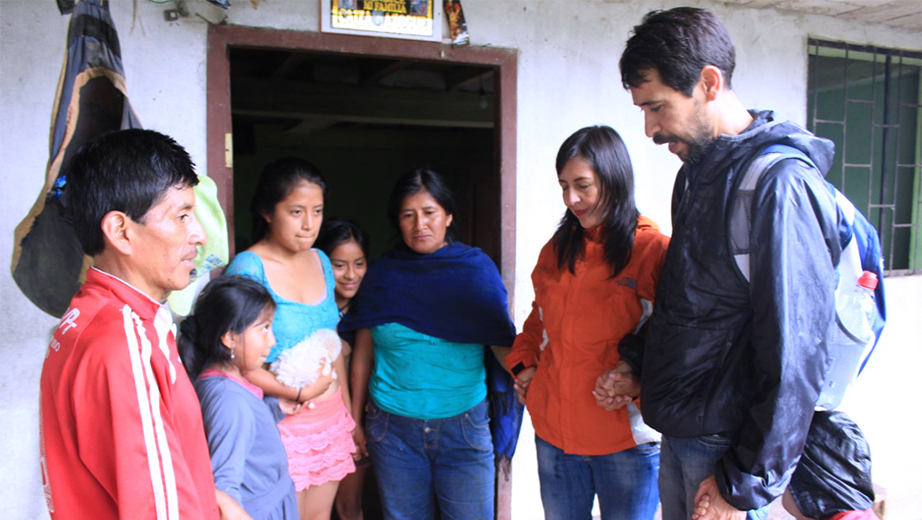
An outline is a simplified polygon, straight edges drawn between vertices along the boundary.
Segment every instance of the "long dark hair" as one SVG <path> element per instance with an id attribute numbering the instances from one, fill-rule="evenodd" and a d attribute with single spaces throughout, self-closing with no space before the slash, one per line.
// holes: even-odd
<path id="1" fill-rule="evenodd" d="M 277 204 L 285 199 L 302 180 L 312 183 L 320 187 L 325 201 L 328 195 L 326 183 L 316 166 L 306 160 L 294 157 L 283 157 L 265 166 L 260 176 L 251 201 L 250 209 L 252 216 L 252 244 L 258 242 L 268 234 L 268 225 L 265 217 L 273 213 Z"/>
<path id="2" fill-rule="evenodd" d="M 215 363 L 224 364 L 231 362 L 230 352 L 222 342 L 222 337 L 228 332 L 239 334 L 243 332 L 250 326 L 266 311 L 272 312 L 275 308 L 275 304 L 266 288 L 254 281 L 232 276 L 221 276 L 209 282 L 197 299 L 193 312 L 180 323 L 177 345 L 185 368 L 191 379 L 197 378 L 205 368 Z"/>
<path id="3" fill-rule="evenodd" d="M 618 133 L 608 126 L 594 126 L 580 129 L 564 141 L 559 150 L 556 160 L 556 168 L 558 176 L 569 161 L 576 157 L 584 158 L 596 174 L 600 187 L 600 209 L 604 212 L 601 234 L 605 260 L 611 266 L 613 278 L 625 267 L 631 258 L 633 240 L 639 214 L 635 204 L 633 171 L 627 149 Z M 577 217 L 567 209 L 552 239 L 557 256 L 558 268 L 563 269 L 566 265 L 571 273 L 575 273 L 575 262 L 585 251 L 584 231 Z"/>
<path id="4" fill-rule="evenodd" d="M 427 191 L 437 203 L 443 208 L 447 215 L 455 215 L 456 209 L 455 197 L 447 181 L 443 176 L 428 168 L 421 168 L 410 171 L 400 178 L 395 184 L 389 197 L 387 214 L 392 226 L 399 231 L 399 214 L 404 200 L 420 191 Z M 450 243 L 456 239 L 457 229 L 456 216 L 446 231 L 446 241 Z"/>
<path id="5" fill-rule="evenodd" d="M 351 240 L 355 240 L 361 249 L 367 260 L 370 255 L 370 236 L 359 225 L 350 219 L 338 218 L 334 218 L 324 221 L 319 235 L 314 246 L 321 250 L 329 256 L 338 246 Z"/>

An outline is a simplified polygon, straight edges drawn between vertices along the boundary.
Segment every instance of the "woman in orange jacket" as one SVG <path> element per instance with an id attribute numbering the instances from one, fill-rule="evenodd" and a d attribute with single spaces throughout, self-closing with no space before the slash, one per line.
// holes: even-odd
<path id="1" fill-rule="evenodd" d="M 652 221 L 640 215 L 634 202 L 632 165 L 626 148 L 618 133 L 605 125 L 580 129 L 562 144 L 555 162 L 566 211 L 552 239 L 544 246 L 532 276 L 535 292 L 533 308 L 505 361 L 515 377 L 519 398 L 527 405 L 535 430 L 542 501 L 547 519 L 590 519 L 594 496 L 598 495 L 602 519 L 653 519 L 658 502 L 659 434 L 643 424 L 636 402 L 613 410 L 593 394 L 597 382 L 619 369 L 618 342 L 627 334 L 635 332 L 649 316 L 668 241 Z"/>

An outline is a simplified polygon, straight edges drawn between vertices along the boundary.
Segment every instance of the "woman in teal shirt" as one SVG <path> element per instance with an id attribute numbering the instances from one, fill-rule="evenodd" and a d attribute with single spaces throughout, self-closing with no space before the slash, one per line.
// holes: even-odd
<path id="1" fill-rule="evenodd" d="M 364 420 L 367 446 L 377 477 L 387 519 L 434 518 L 436 501 L 445 518 L 492 518 L 494 497 L 494 454 L 487 395 L 486 346 L 510 347 L 516 334 L 508 312 L 507 294 L 495 265 L 481 250 L 452 241 L 455 201 L 443 178 L 429 169 L 411 171 L 397 182 L 388 203 L 388 216 L 403 240 L 370 268 L 351 310 L 340 324 L 340 330 L 357 330 L 352 366 L 354 389 L 353 416 L 360 426 Z"/>

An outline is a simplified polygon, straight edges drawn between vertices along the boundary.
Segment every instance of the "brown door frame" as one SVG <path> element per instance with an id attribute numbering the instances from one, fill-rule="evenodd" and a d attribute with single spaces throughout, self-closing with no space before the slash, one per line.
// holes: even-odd
<path id="1" fill-rule="evenodd" d="M 225 210 L 228 226 L 230 253 L 234 253 L 233 167 L 229 164 L 232 151 L 231 140 L 232 130 L 229 51 L 231 47 L 242 47 L 297 50 L 318 53 L 371 56 L 487 66 L 494 67 L 494 174 L 499 176 L 500 196 L 500 272 L 508 293 L 510 309 L 514 308 L 516 200 L 517 51 L 508 49 L 465 46 L 458 47 L 437 43 L 396 39 L 221 25 L 209 25 L 208 34 L 207 69 L 207 152 L 208 174 L 217 184 L 219 201 Z M 506 461 L 497 468 L 497 519 L 504 520 L 511 518 L 511 462 Z"/>
<path id="2" fill-rule="evenodd" d="M 517 57 L 516 50 L 470 46 L 455 46 L 438 43 L 397 39 L 222 25 L 210 25 L 208 33 L 207 76 L 207 152 L 208 174 L 218 186 L 218 197 L 227 215 L 229 242 L 232 254 L 234 245 L 233 170 L 226 158 L 232 151 L 229 144 L 232 133 L 229 48 L 237 47 L 298 50 L 319 53 L 372 56 L 487 66 L 495 67 L 494 84 L 494 172 L 499 175 L 501 246 L 500 271 L 509 295 L 511 308 L 514 300 L 515 262 Z"/>

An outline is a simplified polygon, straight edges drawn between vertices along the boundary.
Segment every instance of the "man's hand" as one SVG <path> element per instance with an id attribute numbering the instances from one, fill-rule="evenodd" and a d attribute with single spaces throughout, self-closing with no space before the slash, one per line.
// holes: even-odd
<path id="1" fill-rule="evenodd" d="M 597 379 L 593 394 L 598 405 L 607 411 L 611 411 L 622 408 L 634 400 L 640 394 L 640 382 L 627 363 L 622 361 L 613 369 L 602 373 Z"/>
<path id="2" fill-rule="evenodd" d="M 514 387 L 518 397 L 519 402 L 526 405 L 526 399 L 528 388 L 533 378 L 536 371 L 536 367 L 530 367 L 521 371 L 515 379 L 515 383 Z"/>
<path id="3" fill-rule="evenodd" d="M 692 516 L 692 520 L 744 520 L 747 512 L 736 509 L 724 500 L 717 486 L 715 476 L 710 476 L 701 483 L 695 497 L 695 510 Z"/>

